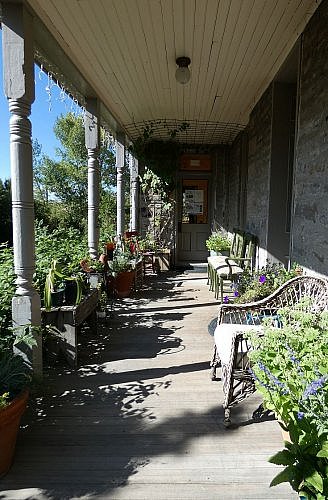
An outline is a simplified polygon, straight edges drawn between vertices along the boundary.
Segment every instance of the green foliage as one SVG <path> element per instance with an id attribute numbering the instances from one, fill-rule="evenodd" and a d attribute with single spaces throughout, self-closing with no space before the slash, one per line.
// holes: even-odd
<path id="1" fill-rule="evenodd" d="M 0 351 L 8 349 L 12 346 L 13 338 L 11 327 L 12 322 L 11 305 L 12 300 L 15 290 L 15 278 L 13 260 L 13 254 L 12 249 L 5 244 L 3 242 L 0 246 Z"/>
<path id="2" fill-rule="evenodd" d="M 24 388 L 29 384 L 31 377 L 28 367 L 21 356 L 12 354 L 11 352 L 5 351 L 0 352 L 0 394 L 9 393 L 7 401 L 12 399 Z"/>
<path id="3" fill-rule="evenodd" d="M 12 243 L 12 221 L 11 198 L 11 184 L 10 180 L 2 181 L 0 178 L 0 212 L 1 216 L 0 223 L 0 242 L 8 242 L 10 246 Z"/>
<path id="4" fill-rule="evenodd" d="M 34 277 L 34 283 L 41 296 L 43 296 L 46 277 L 51 267 L 54 260 L 60 263 L 62 273 L 69 277 L 75 275 L 81 271 L 80 262 L 87 253 L 87 243 L 86 238 L 82 232 L 72 228 L 58 228 L 52 231 L 41 223 L 36 223 L 35 239 L 36 243 L 36 269 Z"/>
<path id="5" fill-rule="evenodd" d="M 145 238 L 139 238 L 138 240 L 138 244 L 140 251 L 144 252 L 149 251 L 156 251 L 158 248 L 158 246 L 155 240 L 152 235 L 148 234 L 146 234 Z"/>
<path id="6" fill-rule="evenodd" d="M 130 254 L 123 253 L 119 253 L 114 256 L 113 260 L 108 262 L 109 271 L 112 276 L 115 277 L 121 272 L 131 271 L 133 267 L 133 263 L 132 263 Z"/>
<path id="7" fill-rule="evenodd" d="M 171 196 L 169 183 L 148 168 L 145 168 L 143 176 L 140 176 L 141 184 L 141 188 L 143 192 L 145 204 L 148 208 L 150 214 L 146 238 L 153 239 L 157 247 L 167 247 L 172 236 L 172 230 L 175 202 Z"/>
<path id="8" fill-rule="evenodd" d="M 146 166 L 161 179 L 167 191 L 172 190 L 175 182 L 175 175 L 177 170 L 179 157 L 183 150 L 183 146 L 175 140 L 179 132 L 185 131 L 189 127 L 189 123 L 183 123 L 175 129 L 167 129 L 168 140 L 153 139 L 156 125 L 162 125 L 161 121 L 146 124 L 141 135 L 135 140 L 129 149 L 132 155 L 137 158 L 142 165 Z M 165 122 L 162 124 L 165 126 Z"/>
<path id="9" fill-rule="evenodd" d="M 255 272 L 248 268 L 244 270 L 243 274 L 239 276 L 233 287 L 236 293 L 236 302 L 242 303 L 251 302 L 263 299 L 275 291 L 277 288 L 290 279 L 302 273 L 300 266 L 295 263 L 289 271 L 280 263 L 268 264 Z"/>
<path id="10" fill-rule="evenodd" d="M 295 310 L 285 309 L 278 312 L 281 328 L 274 328 L 270 322 L 264 327 L 264 336 L 250 335 L 253 348 L 249 354 L 258 390 L 262 393 L 265 405 L 269 409 L 273 410 L 281 420 L 283 428 L 289 431 L 291 443 L 285 442 L 285 449 L 272 457 L 270 462 L 287 466 L 272 482 L 271 486 L 288 481 L 294 489 L 309 499 L 327 498 L 328 494 L 328 345 L 328 312 L 316 313 L 310 312 L 310 301 L 305 301 Z"/>
<path id="11" fill-rule="evenodd" d="M 50 310 L 52 305 L 52 296 L 51 294 L 59 288 L 65 286 L 65 281 L 74 281 L 76 284 L 76 294 L 75 303 L 76 305 L 80 303 L 82 296 L 83 282 L 82 278 L 78 272 L 73 276 L 69 275 L 65 275 L 63 271 L 63 266 L 55 260 L 53 260 L 45 281 L 44 294 L 44 305 L 47 310 Z"/>
<path id="12" fill-rule="evenodd" d="M 7 406 L 9 402 L 9 396 L 10 396 L 9 392 L 4 392 L 6 393 L 0 394 L 0 410 Z"/>
<path id="13" fill-rule="evenodd" d="M 22 356 L 14 354 L 12 347 L 10 348 L 0 349 L 0 408 L 4 408 L 17 395 L 28 386 L 31 381 L 31 369 Z M 40 328 L 28 325 L 17 328 L 12 334 L 12 339 L 14 339 L 14 345 L 24 345 L 31 347 L 36 344 L 33 333 Z"/>
<path id="14" fill-rule="evenodd" d="M 227 236 L 220 232 L 216 232 L 218 231 L 212 233 L 206 241 L 205 243 L 208 250 L 211 250 L 217 252 L 230 250 L 231 245 L 231 241 L 230 240 Z"/>
<path id="15" fill-rule="evenodd" d="M 33 160 L 37 215 L 53 228 L 59 225 L 74 227 L 85 231 L 87 214 L 87 150 L 85 146 L 85 134 L 82 116 L 77 117 L 72 113 L 57 118 L 54 128 L 55 134 L 62 146 L 55 151 L 58 159 L 54 160 L 42 154 L 42 148 L 36 140 L 33 144 Z M 99 210 L 106 213 L 110 209 L 109 215 L 111 219 L 115 220 L 115 196 L 112 187 L 116 185 L 115 159 L 112 147 L 106 145 L 105 141 L 102 141 L 103 145 L 100 149 L 99 156 L 101 175 L 101 187 L 100 200 L 105 206 Z M 42 206 L 46 215 L 42 217 Z"/>

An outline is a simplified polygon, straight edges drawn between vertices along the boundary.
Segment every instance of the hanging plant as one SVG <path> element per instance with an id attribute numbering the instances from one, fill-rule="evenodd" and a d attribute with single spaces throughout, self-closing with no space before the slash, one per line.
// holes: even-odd
<path id="1" fill-rule="evenodd" d="M 148 168 L 162 180 L 167 192 L 171 190 L 174 186 L 175 174 L 177 169 L 179 158 L 183 150 L 183 145 L 175 140 L 178 133 L 184 131 L 190 126 L 185 122 L 174 129 L 168 129 L 168 140 L 153 139 L 154 132 L 153 123 L 146 124 L 141 135 L 135 140 L 129 150 L 132 155 L 142 164 Z"/>

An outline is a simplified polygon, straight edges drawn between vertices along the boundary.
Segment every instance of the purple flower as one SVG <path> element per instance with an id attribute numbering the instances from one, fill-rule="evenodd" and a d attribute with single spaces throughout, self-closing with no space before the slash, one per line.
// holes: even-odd
<path id="1" fill-rule="evenodd" d="M 304 412 L 300 411 L 298 411 L 297 416 L 298 420 L 302 420 L 304 417 Z"/>
<path id="2" fill-rule="evenodd" d="M 223 303 L 228 303 L 229 301 L 229 297 L 227 296 L 225 296 L 223 301 L 225 302 Z"/>
<path id="3" fill-rule="evenodd" d="M 238 297 L 239 296 L 239 292 L 237 291 L 235 291 L 234 294 L 235 297 Z"/>
<path id="4" fill-rule="evenodd" d="M 265 283 L 267 278 L 266 277 L 265 275 L 261 275 L 259 278 L 259 283 L 263 284 L 264 283 Z"/>
<path id="5" fill-rule="evenodd" d="M 286 349 L 288 350 L 290 359 L 293 362 L 297 368 L 298 373 L 303 376 L 304 376 L 304 374 L 301 368 L 300 362 L 298 358 L 296 357 L 295 353 L 286 342 Z"/>
<path id="6" fill-rule="evenodd" d="M 326 381 L 328 377 L 325 375 L 313 381 L 309 384 L 307 386 L 304 391 L 302 398 L 306 399 L 311 395 L 316 395 L 318 391 L 322 388 Z"/>
<path id="7" fill-rule="evenodd" d="M 284 395 L 288 394 L 289 392 L 288 388 L 276 377 L 272 374 L 268 368 L 261 362 L 258 362 L 258 367 L 259 365 L 260 370 L 262 370 L 268 378 L 271 384 L 273 383 L 275 386 L 279 388 Z"/>

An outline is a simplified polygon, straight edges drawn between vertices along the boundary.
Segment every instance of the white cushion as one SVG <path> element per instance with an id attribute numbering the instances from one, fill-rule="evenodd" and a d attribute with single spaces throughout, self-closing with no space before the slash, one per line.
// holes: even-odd
<path id="1" fill-rule="evenodd" d="M 214 339 L 217 351 L 223 365 L 229 363 L 232 347 L 233 342 L 236 334 L 254 331 L 261 333 L 263 332 L 263 327 L 259 325 L 228 324 L 218 324 L 214 332 Z"/>
<path id="2" fill-rule="evenodd" d="M 230 272 L 232 272 L 232 275 L 236 275 L 241 274 L 243 273 L 243 269 L 239 267 L 239 266 L 235 264 L 231 264 L 231 271 L 229 267 L 229 266 L 225 264 L 216 268 L 216 273 L 217 271 L 218 276 L 222 276 L 222 277 L 230 275 Z"/>
<path id="3" fill-rule="evenodd" d="M 211 256 L 207 258 L 209 264 L 215 269 L 220 266 L 225 265 L 226 265 L 226 260 L 227 256 Z"/>

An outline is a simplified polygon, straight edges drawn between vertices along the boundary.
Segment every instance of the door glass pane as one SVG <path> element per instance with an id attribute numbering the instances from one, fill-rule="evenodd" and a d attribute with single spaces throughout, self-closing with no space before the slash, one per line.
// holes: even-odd
<path id="1" fill-rule="evenodd" d="M 182 194 L 182 224 L 206 224 L 208 221 L 208 180 L 193 180 L 183 179 Z"/>

